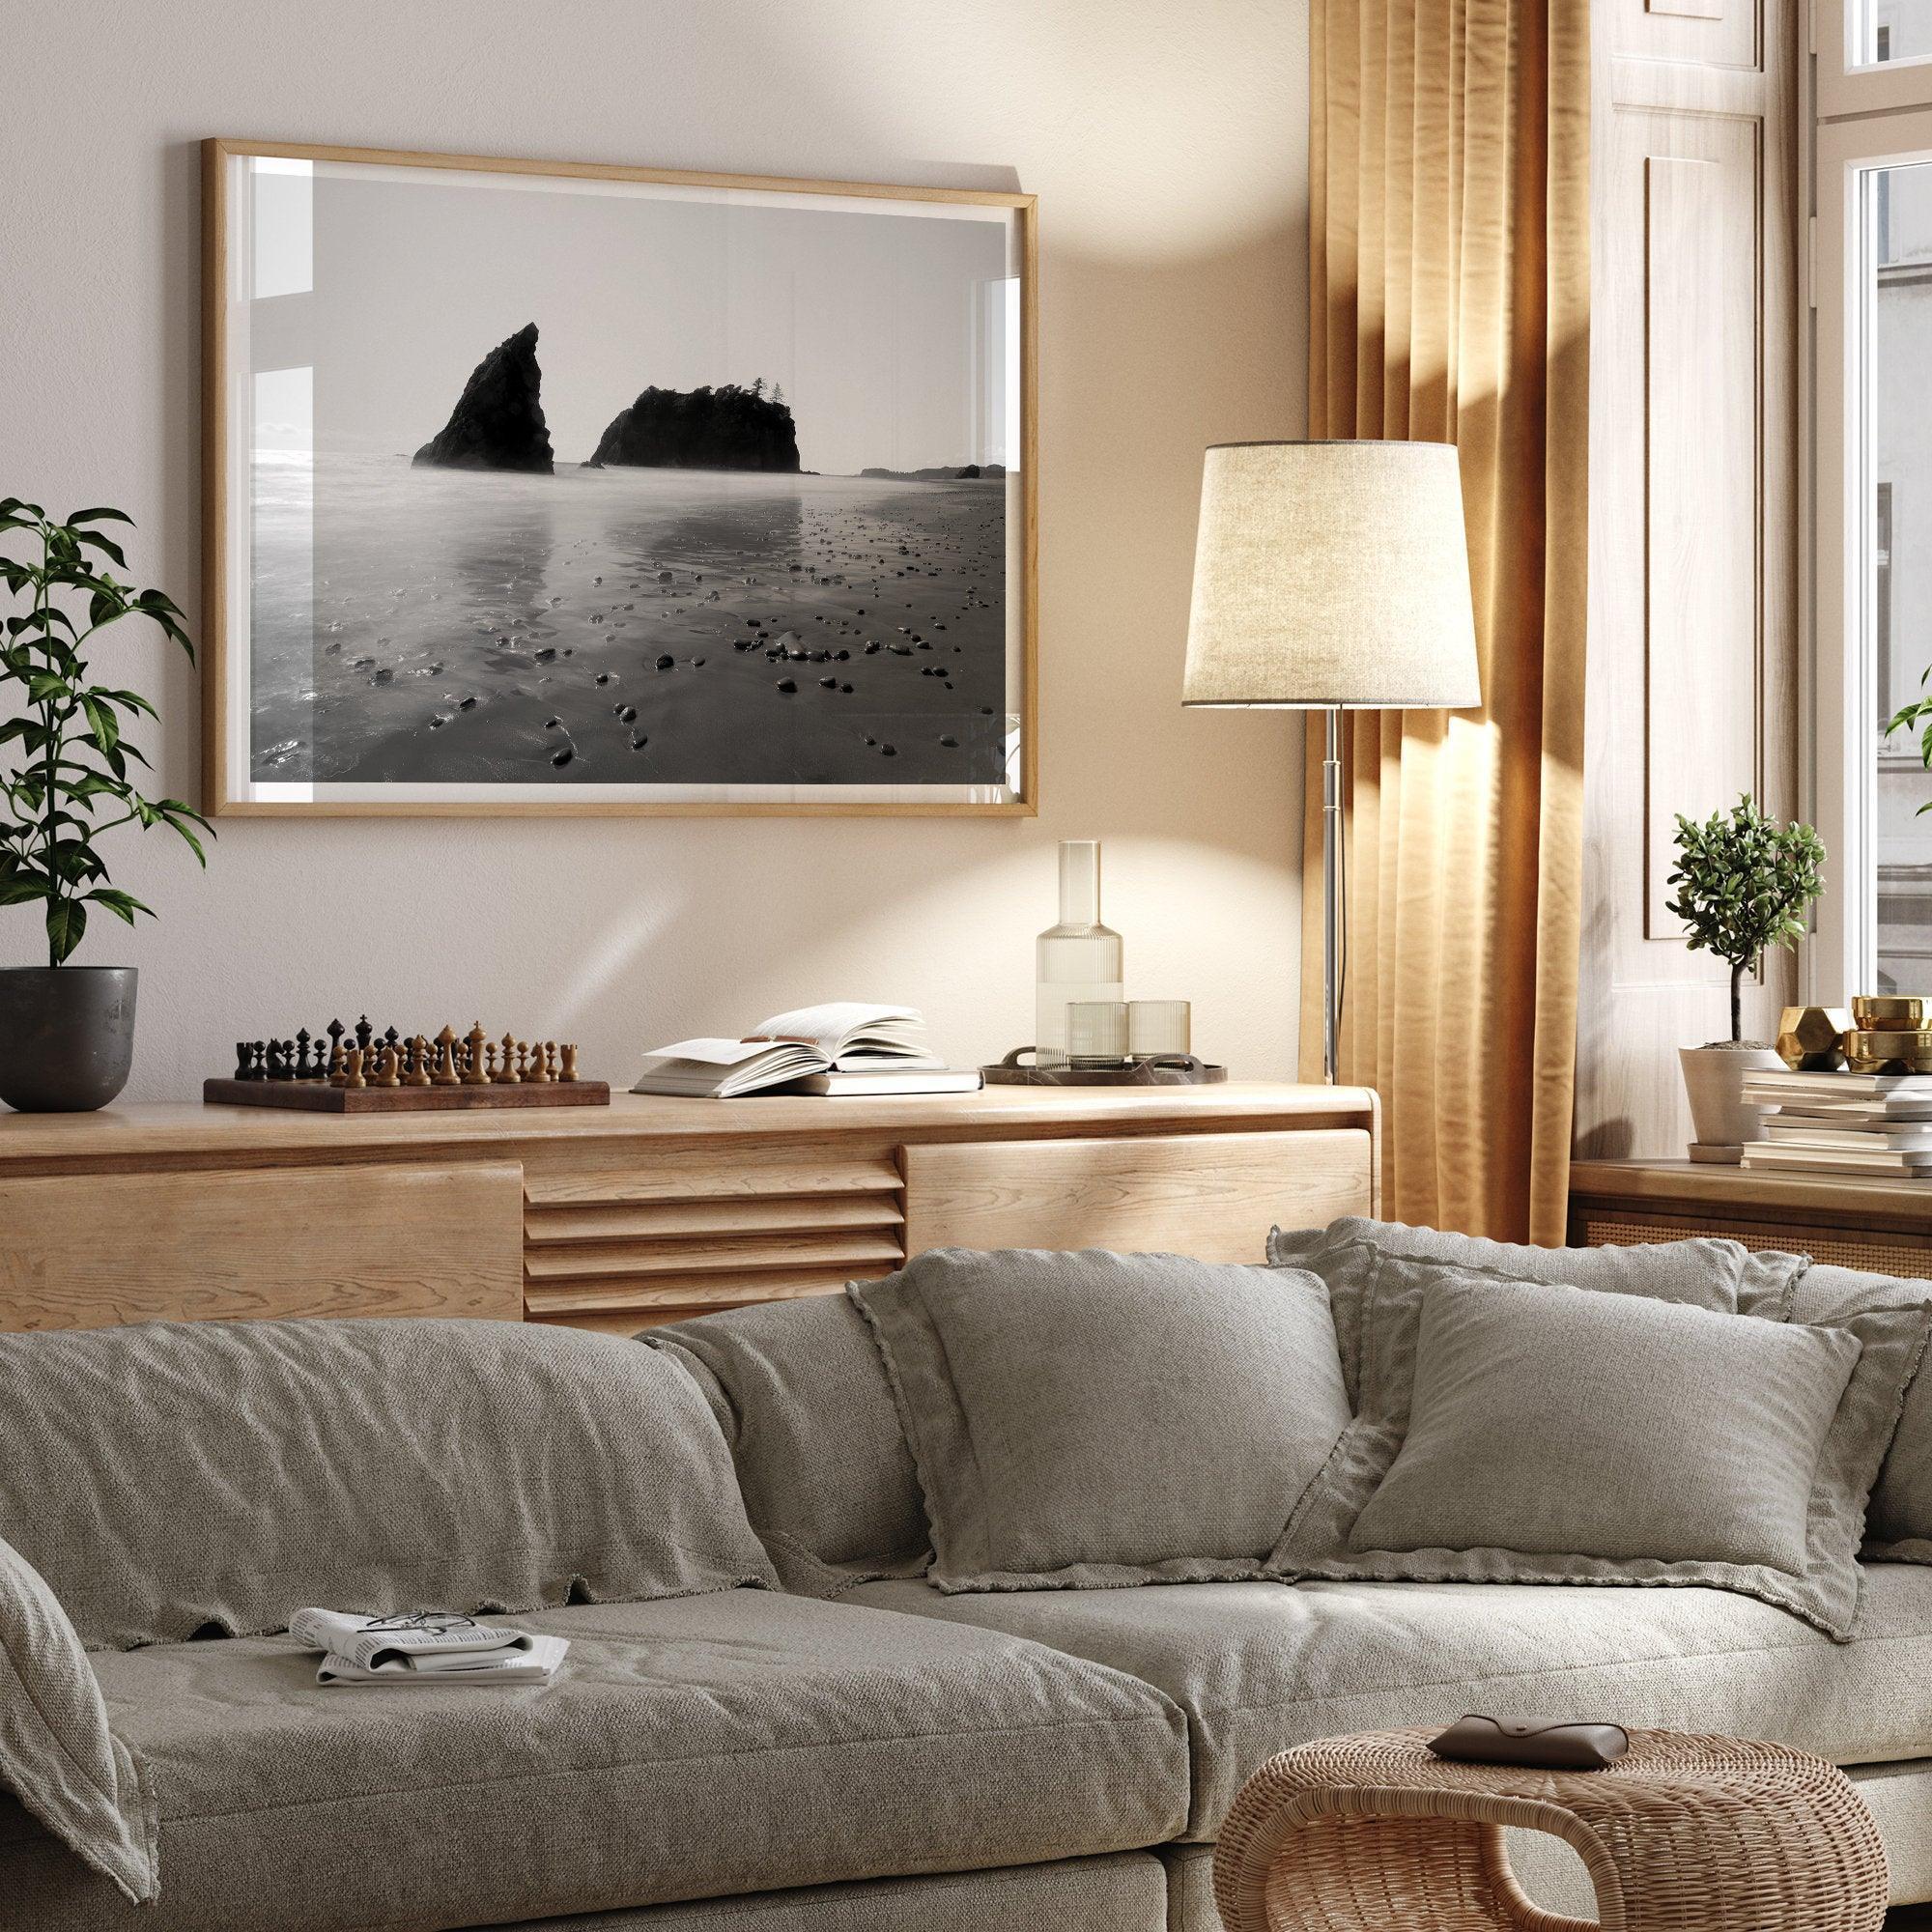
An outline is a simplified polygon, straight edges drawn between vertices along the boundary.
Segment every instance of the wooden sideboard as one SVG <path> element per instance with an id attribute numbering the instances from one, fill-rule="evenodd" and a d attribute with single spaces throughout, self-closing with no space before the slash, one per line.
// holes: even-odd
<path id="1" fill-rule="evenodd" d="M 725 1306 L 839 1290 L 848 1279 L 890 1273 L 910 1254 L 937 1245 L 1165 1248 L 1218 1260 L 1260 1261 L 1269 1225 L 1307 1226 L 1379 1206 L 1376 1096 L 1362 1089 L 1233 1083 L 1217 1087 L 1123 1090 L 989 1089 L 976 1094 L 886 1099 L 781 1097 L 717 1101 L 618 1095 L 610 1108 L 336 1117 L 243 1107 L 133 1106 L 76 1116 L 0 1115 L 0 1328 L 99 1326 L 135 1320 L 392 1314 L 522 1318 L 622 1333 Z"/>
<path id="2" fill-rule="evenodd" d="M 1807 1253 L 1819 1262 L 1914 1279 L 1932 1279 L 1932 1183 L 1852 1176 L 1764 1174 L 1733 1166 L 1657 1159 L 1576 1162 L 1572 1167 L 1569 1238 L 1573 1245 L 1631 1244 L 1710 1234 L 1732 1237 L 1752 1248 L 1774 1248 Z"/>

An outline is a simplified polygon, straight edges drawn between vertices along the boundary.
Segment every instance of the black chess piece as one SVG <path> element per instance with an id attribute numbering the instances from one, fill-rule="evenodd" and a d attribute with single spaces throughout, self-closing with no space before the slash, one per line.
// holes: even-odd
<path id="1" fill-rule="evenodd" d="M 394 1027 L 386 1029 L 384 1037 L 384 1043 L 391 1049 L 398 1049 L 402 1037 Z"/>
<path id="2" fill-rule="evenodd" d="M 236 1044 L 237 1063 L 234 1077 L 237 1081 L 248 1081 L 259 1077 L 255 1069 L 254 1059 L 257 1043 L 239 1040 Z"/>
<path id="3" fill-rule="evenodd" d="M 270 1040 L 267 1047 L 267 1078 L 271 1081 L 289 1081 L 295 1077 L 291 1065 L 292 1042 L 284 1040 Z"/>
<path id="4" fill-rule="evenodd" d="M 365 1012 L 358 1020 L 354 1030 L 356 1044 L 364 1053 L 366 1058 L 373 1036 L 373 1028 Z"/>
<path id="5" fill-rule="evenodd" d="M 306 1028 L 300 1028 L 295 1037 L 296 1049 L 294 1076 L 298 1081 L 306 1081 L 315 1077 L 311 1060 L 311 1036 Z"/>

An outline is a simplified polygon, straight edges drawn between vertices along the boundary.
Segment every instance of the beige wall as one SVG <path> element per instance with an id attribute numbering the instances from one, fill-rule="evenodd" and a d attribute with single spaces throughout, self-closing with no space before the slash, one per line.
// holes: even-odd
<path id="1" fill-rule="evenodd" d="M 645 1044 L 747 1023 L 801 1000 L 867 994 L 922 1001 L 949 1052 L 967 1063 L 1031 1037 L 1031 935 L 1051 918 L 1056 838 L 1104 838 L 1107 919 L 1125 932 L 1129 993 L 1194 999 L 1199 1047 L 1248 1076 L 1283 1076 L 1294 1061 L 1298 735 L 1283 715 L 1180 714 L 1178 697 L 1200 451 L 1208 440 L 1301 434 L 1305 361 L 1306 19 L 1293 0 L 582 0 L 535 8 L 494 0 L 110 0 L 83 10 L 41 1 L 9 12 L 0 139 L 0 495 L 124 505 L 138 522 L 129 561 L 199 615 L 199 200 L 195 143 L 209 133 L 943 185 L 1023 186 L 1041 196 L 1043 814 L 1036 821 L 227 822 L 205 879 L 157 835 L 114 844 L 117 881 L 158 906 L 161 922 L 91 933 L 80 959 L 142 968 L 141 1043 L 129 1098 L 187 1097 L 237 1038 L 362 1009 L 408 1024 L 449 1018 L 581 1039 L 589 1070 L 621 1079 Z M 155 761 L 168 790 L 198 792 L 196 679 L 142 639 L 104 654 L 103 669 L 162 700 Z M 34 963 L 40 935 L 28 914 L 0 913 L 0 964 Z"/>

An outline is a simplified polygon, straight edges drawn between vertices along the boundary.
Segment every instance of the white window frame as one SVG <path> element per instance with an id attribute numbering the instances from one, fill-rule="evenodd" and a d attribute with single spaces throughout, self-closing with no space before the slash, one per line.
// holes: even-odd
<path id="1" fill-rule="evenodd" d="M 1854 114 L 1882 113 L 1932 103 L 1932 55 L 1907 60 L 1859 64 L 1859 41 L 1867 0 L 1814 0 L 1812 48 L 1816 55 L 1816 112 L 1822 121 Z"/>
<path id="2" fill-rule="evenodd" d="M 1859 227 L 1876 217 L 1862 182 L 1873 168 L 1932 161 L 1932 57 L 1860 68 L 1853 60 L 1864 0 L 1816 0 L 1812 11 L 1816 55 L 1809 175 L 1814 213 L 1807 280 L 1811 304 L 1807 477 L 1811 509 L 1809 683 L 1811 698 L 1804 745 L 1811 815 L 1829 850 L 1829 886 L 1801 966 L 1805 998 L 1833 1005 L 1874 986 L 1878 952 L 1877 693 L 1866 641 L 1875 614 L 1875 306 L 1863 270 L 1875 238 Z"/>

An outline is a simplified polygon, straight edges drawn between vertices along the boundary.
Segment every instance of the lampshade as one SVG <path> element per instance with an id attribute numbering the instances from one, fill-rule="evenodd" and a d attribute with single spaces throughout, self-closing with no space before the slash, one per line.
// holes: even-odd
<path id="1" fill-rule="evenodd" d="M 1451 444 L 1385 441 L 1238 442 L 1209 447 L 1206 457 L 1183 692 L 1184 704 L 1364 708 L 1467 708 L 1481 702 L 1458 456 Z"/>

